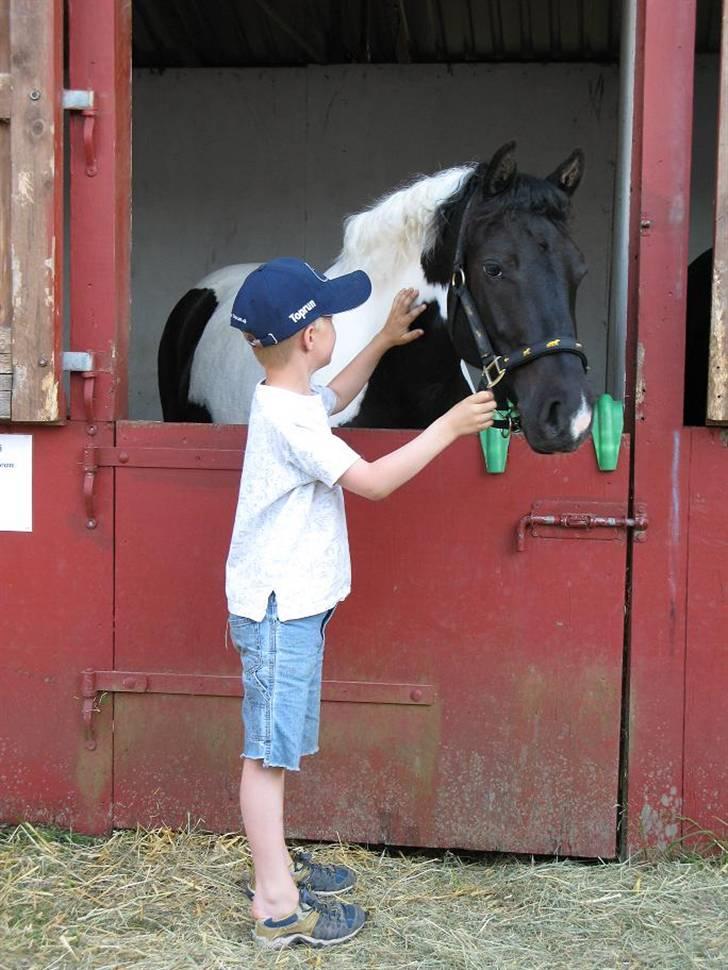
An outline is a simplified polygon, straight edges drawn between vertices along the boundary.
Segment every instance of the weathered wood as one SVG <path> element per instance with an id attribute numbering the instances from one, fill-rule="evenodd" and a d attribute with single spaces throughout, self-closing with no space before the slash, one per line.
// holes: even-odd
<path id="1" fill-rule="evenodd" d="M 710 353 L 707 404 L 707 423 L 712 424 L 728 424 L 728 0 L 724 0 L 722 26 L 720 92 L 719 103 L 717 172 L 711 318 Z"/>
<path id="2" fill-rule="evenodd" d="M 11 414 L 12 368 L 11 347 L 11 328 L 0 326 L 0 421 L 10 420 Z"/>
<path id="3" fill-rule="evenodd" d="M 0 73 L 0 122 L 9 120 L 10 115 L 11 83 L 11 75 L 8 73 Z"/>
<path id="4" fill-rule="evenodd" d="M 10 84 L 3 79 L 9 78 L 9 0 L 0 0 L 0 110 L 0 175 L 0 381 L 7 377 L 10 383 L 12 372 L 11 347 L 11 296 L 10 253 L 10 135 L 9 125 L 5 123 L 7 98 L 7 117 L 9 112 Z M 11 418 L 11 401 L 10 388 L 0 389 L 0 422 Z"/>
<path id="5" fill-rule="evenodd" d="M 57 421 L 60 416 L 61 375 L 61 277 L 60 264 L 62 237 L 62 0 L 10 0 L 10 37 L 12 85 L 10 121 L 11 186 L 10 219 L 12 230 L 12 294 L 13 364 L 12 421 L 39 422 Z"/>

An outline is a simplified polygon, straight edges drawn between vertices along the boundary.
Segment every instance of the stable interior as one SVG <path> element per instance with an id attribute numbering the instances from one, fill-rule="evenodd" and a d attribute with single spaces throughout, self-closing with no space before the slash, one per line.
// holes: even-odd
<path id="1" fill-rule="evenodd" d="M 624 189 L 619 121 L 627 109 L 620 95 L 622 24 L 630 5 L 610 0 L 516 4 L 499 0 L 487 4 L 369 0 L 348 4 L 275 0 L 208 5 L 182 0 L 174 5 L 138 0 L 133 4 L 133 228 L 129 416 L 134 419 L 160 420 L 156 373 L 157 346 L 166 318 L 177 300 L 211 270 L 233 263 L 263 261 L 278 255 L 297 255 L 324 270 L 333 263 L 341 247 L 343 219 L 414 176 L 489 157 L 504 141 L 517 140 L 520 170 L 546 176 L 577 146 L 586 153 L 586 175 L 573 201 L 573 236 L 590 266 L 577 300 L 577 330 L 589 353 L 593 391 L 623 396 L 624 309 L 617 276 L 625 252 L 619 236 L 619 208 Z M 720 0 L 700 0 L 698 7 L 691 259 L 711 244 Z"/>

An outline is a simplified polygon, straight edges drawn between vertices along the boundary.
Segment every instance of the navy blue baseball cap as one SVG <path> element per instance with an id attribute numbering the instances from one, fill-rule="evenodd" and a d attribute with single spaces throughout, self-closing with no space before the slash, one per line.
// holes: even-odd
<path id="1" fill-rule="evenodd" d="M 287 339 L 319 317 L 332 315 L 353 309 L 366 301 L 371 293 L 371 281 L 365 272 L 358 270 L 342 276 L 329 279 L 300 259 L 281 257 L 261 265 L 247 277 L 236 295 L 231 312 L 231 325 L 245 333 L 253 346 L 269 346 Z"/>

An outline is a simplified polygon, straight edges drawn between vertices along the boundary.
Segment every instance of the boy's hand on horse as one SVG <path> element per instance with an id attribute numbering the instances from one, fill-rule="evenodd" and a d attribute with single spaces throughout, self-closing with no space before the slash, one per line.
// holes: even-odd
<path id="1" fill-rule="evenodd" d="M 410 326 L 427 307 L 426 303 L 414 304 L 419 294 L 416 288 L 403 288 L 395 296 L 390 311 L 381 333 L 390 347 L 400 346 L 410 343 L 423 335 L 424 331 L 420 329 L 409 330 Z"/>
<path id="2" fill-rule="evenodd" d="M 480 391 L 465 398 L 449 410 L 442 419 L 448 426 L 455 437 L 480 432 L 492 426 L 497 405 L 493 393 L 489 391 Z"/>

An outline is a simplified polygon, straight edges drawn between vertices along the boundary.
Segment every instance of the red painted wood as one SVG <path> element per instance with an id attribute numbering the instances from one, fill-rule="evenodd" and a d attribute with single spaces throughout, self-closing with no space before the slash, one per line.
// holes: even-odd
<path id="1" fill-rule="evenodd" d="M 460 441 L 405 489 L 379 504 L 348 497 L 355 591 L 330 625 L 325 674 L 330 680 L 433 684 L 436 699 L 432 706 L 323 703 L 322 753 L 290 780 L 289 830 L 297 837 L 350 839 L 594 856 L 615 854 L 624 588 L 625 541 L 563 542 L 531 537 L 525 554 L 516 552 L 515 526 L 535 500 L 554 497 L 625 502 L 628 452 L 616 474 L 599 474 L 589 446 L 572 456 L 538 457 L 514 441 L 505 476 L 487 476 L 477 440 Z M 116 668 L 216 675 L 238 672 L 238 656 L 224 646 L 223 572 L 238 483 L 238 472 L 223 470 L 117 467 Z M 236 827 L 238 758 L 241 736 L 239 704 L 234 698 L 116 695 L 114 824 L 184 823 L 188 813 L 213 829 Z M 119 424 L 116 447 L 241 448 L 244 434 L 237 428 Z M 407 441 L 408 432 L 347 432 L 343 436 L 369 458 Z"/>
<path id="2" fill-rule="evenodd" d="M 105 363 L 95 391 L 95 413 L 97 420 L 112 420 L 127 414 L 127 394 L 130 281 L 131 159 L 130 136 L 131 86 L 131 3 L 121 0 L 67 0 L 70 87 L 95 91 L 97 110 L 94 132 L 97 173 L 91 177 L 87 174 L 83 137 L 84 117 L 75 112 L 69 120 L 71 221 L 70 225 L 71 349 L 101 352 Z M 72 395 L 72 415 L 84 417 L 80 383 L 76 381 Z"/>
<path id="3" fill-rule="evenodd" d="M 684 807 L 686 836 L 700 829 L 725 839 L 728 834 L 728 719 L 726 715 L 728 688 L 728 518 L 726 511 L 726 482 L 728 478 L 728 437 L 725 430 L 695 428 L 691 431 L 690 513 L 686 677 Z"/>
<path id="4" fill-rule="evenodd" d="M 86 667 L 104 667 L 112 664 L 113 594 L 113 502 L 111 470 L 99 474 L 96 491 L 99 525 L 96 530 L 86 530 L 82 491 L 81 453 L 87 439 L 84 426 L 74 421 L 63 428 L 33 429 L 33 533 L 1 533 L 0 542 L 0 821 L 8 823 L 26 819 L 92 832 L 105 831 L 110 825 L 111 777 L 111 697 L 104 700 L 96 717 L 101 737 L 96 752 L 85 750 L 81 718 L 80 672 Z M 112 442 L 113 427 L 101 424 L 96 438 L 104 445 Z"/>
<path id="5" fill-rule="evenodd" d="M 635 500 L 646 504 L 650 521 L 648 542 L 634 546 L 629 672 L 627 779 L 627 850 L 634 851 L 646 844 L 664 845 L 679 836 L 682 799 L 688 489 L 691 434 L 682 428 L 685 292 L 688 252 L 690 161 L 695 2 L 665 4 L 657 0 L 644 0 L 640 72 L 644 82 L 637 94 L 641 107 L 639 192 L 643 227 L 639 245 L 637 363 L 635 386 L 634 470 L 633 492 Z"/>

